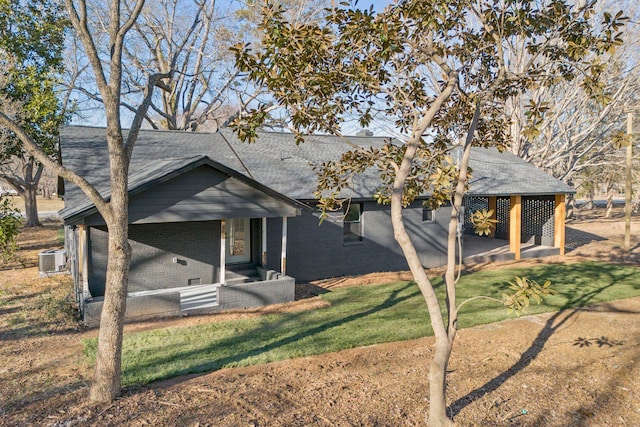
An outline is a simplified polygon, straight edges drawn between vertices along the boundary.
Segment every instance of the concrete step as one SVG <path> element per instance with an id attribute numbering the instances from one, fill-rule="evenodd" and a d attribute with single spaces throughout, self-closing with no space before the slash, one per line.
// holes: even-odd
<path id="1" fill-rule="evenodd" d="M 226 285 L 233 285 L 251 282 L 256 281 L 260 281 L 261 279 L 260 275 L 255 265 L 251 264 L 242 264 L 244 265 L 231 266 L 227 266 L 227 269 L 225 277 L 226 281 Z"/>

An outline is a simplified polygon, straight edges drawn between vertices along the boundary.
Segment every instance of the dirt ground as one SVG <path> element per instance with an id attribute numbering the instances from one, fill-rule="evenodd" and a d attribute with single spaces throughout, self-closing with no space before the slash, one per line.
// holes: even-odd
<path id="1" fill-rule="evenodd" d="M 91 405 L 85 402 L 91 373 L 82 354 L 81 339 L 97 335 L 95 330 L 84 330 L 72 317 L 73 306 L 68 294 L 69 280 L 65 275 L 39 279 L 36 267 L 0 271 L 0 425 L 39 425 L 62 426 L 83 425 L 288 426 L 424 426 L 428 408 L 427 366 L 432 352 L 433 338 L 385 344 L 244 368 L 227 369 L 126 389 L 120 399 L 109 405 Z M 455 344 L 448 380 L 448 402 L 458 425 L 561 426 L 640 426 L 640 297 L 580 309 L 527 317 L 460 331 Z M 618 211 L 612 219 L 600 219 L 601 211 L 583 213 L 567 225 L 567 258 L 551 257 L 541 262 L 571 262 L 582 258 L 640 265 L 640 219 L 634 216 L 631 254 L 621 251 L 625 226 Z M 311 309 L 324 303 L 316 298 L 305 298 L 293 303 L 256 310 L 127 325 L 127 330 L 211 322 L 239 316 L 257 316 L 266 312 Z M 387 273 L 355 278 L 334 279 L 300 287 L 301 298 L 312 285 L 333 288 L 410 278 L 406 273 Z M 43 230 L 22 234 L 21 244 L 28 256 L 45 247 L 56 247 L 54 224 Z M 476 268 L 501 268 L 540 262 L 540 259 L 470 267 Z"/>

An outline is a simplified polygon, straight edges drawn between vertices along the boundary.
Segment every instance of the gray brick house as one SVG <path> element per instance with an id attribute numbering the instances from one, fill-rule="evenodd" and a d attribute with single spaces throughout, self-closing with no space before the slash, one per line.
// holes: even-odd
<path id="1" fill-rule="evenodd" d="M 294 300 L 295 282 L 357 274 L 408 269 L 392 233 L 388 206 L 377 205 L 372 197 L 379 183 L 375 177 L 366 175 L 354 181 L 348 213 L 320 221 L 313 194 L 317 179 L 310 165 L 337 158 L 350 147 L 342 139 L 330 136 L 313 136 L 297 147 L 291 134 L 263 132 L 256 144 L 241 144 L 231 131 L 224 130 L 215 134 L 143 130 L 139 136 L 130 167 L 129 239 L 132 249 L 127 317 L 133 318 L 249 307 Z M 493 208 L 500 225 L 490 239 L 508 247 L 512 258 L 522 257 L 521 245 L 546 248 L 544 254 L 564 252 L 564 196 L 574 190 L 513 155 L 490 149 L 474 149 L 471 162 L 473 176 L 465 203 L 466 232 L 470 214 L 476 209 Z M 97 323 L 105 286 L 108 232 L 102 217 L 79 189 L 66 183 L 65 207 L 60 213 L 65 225 L 66 246 L 79 301 L 87 323 Z M 91 181 L 106 198 L 110 195 L 105 132 L 103 128 L 67 126 L 61 132 L 62 162 Z M 449 207 L 430 212 L 419 200 L 405 210 L 405 220 L 425 267 L 444 265 L 446 257 L 445 243 Z M 349 142 L 368 147 L 382 145 L 384 138 L 355 135 Z M 478 237 L 466 236 L 469 247 Z"/>

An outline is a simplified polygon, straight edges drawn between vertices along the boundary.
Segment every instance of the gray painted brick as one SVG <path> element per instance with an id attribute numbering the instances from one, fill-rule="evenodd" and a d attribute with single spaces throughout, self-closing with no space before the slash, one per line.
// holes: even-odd
<path id="1" fill-rule="evenodd" d="M 379 205 L 374 202 L 364 202 L 362 216 L 363 226 L 363 241 L 350 244 L 343 245 L 343 225 L 339 219 L 325 219 L 321 225 L 317 215 L 305 210 L 300 217 L 290 218 L 288 225 L 287 274 L 301 281 L 387 271 L 407 270 L 408 266 L 399 246 L 395 241 L 388 206 Z M 435 222 L 422 223 L 422 205 L 418 202 L 404 210 L 405 226 L 410 234 L 424 267 L 442 266 L 446 261 L 446 243 L 448 222 L 451 208 L 445 207 L 436 211 Z M 267 221 L 268 268 L 276 270 L 280 269 L 280 258 L 281 221 L 275 219 Z"/>
<path id="2" fill-rule="evenodd" d="M 249 308 L 285 302 L 294 301 L 295 297 L 295 278 L 284 276 L 279 279 L 261 282 L 252 282 L 228 286 L 222 286 L 218 288 L 219 310 L 238 308 Z"/>
<path id="3" fill-rule="evenodd" d="M 172 292 L 170 293 L 164 293 L 160 295 L 150 295 L 130 297 L 127 298 L 125 316 L 127 320 L 148 318 L 151 317 L 156 317 L 160 315 L 177 315 L 180 311 L 180 292 Z M 87 326 L 97 326 L 100 322 L 100 318 L 103 305 L 103 299 L 99 298 L 85 304 L 84 321 Z"/>
<path id="4" fill-rule="evenodd" d="M 200 284 L 216 283 L 218 278 L 220 251 L 220 221 L 205 221 L 199 222 L 156 224 L 130 224 L 129 239 L 132 249 L 132 257 L 128 291 L 133 292 L 187 286 L 190 279 L 200 279 Z M 91 235 L 90 260 L 90 276 L 89 280 L 91 293 L 94 297 L 104 295 L 104 285 L 106 278 L 108 239 L 107 230 L 103 227 L 92 227 L 90 231 Z"/>

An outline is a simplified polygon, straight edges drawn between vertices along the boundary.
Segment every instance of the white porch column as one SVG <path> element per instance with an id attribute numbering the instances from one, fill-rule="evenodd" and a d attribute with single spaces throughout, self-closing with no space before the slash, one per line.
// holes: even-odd
<path id="1" fill-rule="evenodd" d="M 90 294 L 88 282 L 88 277 L 89 273 L 88 266 L 88 226 L 84 225 L 79 225 L 79 238 L 81 259 L 81 275 L 82 281 L 83 295 L 86 299 Z"/>
<path id="2" fill-rule="evenodd" d="M 220 250 L 220 258 L 219 279 L 220 283 L 224 285 L 226 282 L 226 276 L 225 278 L 226 273 L 225 269 L 226 269 L 226 220 L 221 220 L 221 227 Z"/>
<path id="3" fill-rule="evenodd" d="M 263 216 L 262 221 L 262 242 L 261 261 L 262 267 L 266 268 L 267 264 L 267 218 Z"/>
<path id="4" fill-rule="evenodd" d="M 281 256 L 281 272 L 283 275 L 286 274 L 286 256 L 287 234 L 287 217 L 283 217 L 282 229 L 282 233 Z"/>

